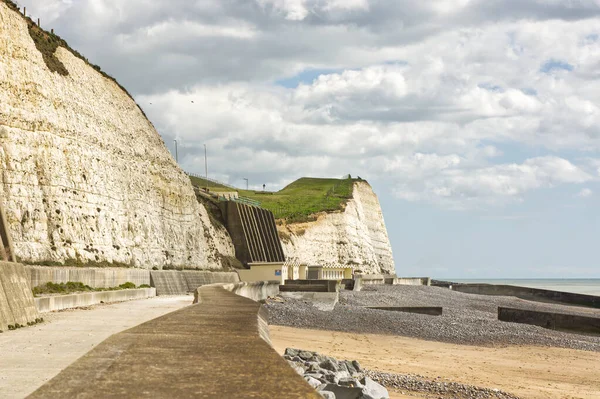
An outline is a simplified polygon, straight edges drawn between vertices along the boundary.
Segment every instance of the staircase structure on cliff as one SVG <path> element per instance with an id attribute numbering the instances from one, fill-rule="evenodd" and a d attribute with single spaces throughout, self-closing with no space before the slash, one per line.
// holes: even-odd
<path id="1" fill-rule="evenodd" d="M 225 225 L 233 241 L 237 258 L 245 265 L 261 263 L 285 263 L 285 257 L 281 243 L 278 236 L 274 218 L 271 212 L 262 208 L 234 201 L 222 201 L 221 208 L 225 221 Z"/>

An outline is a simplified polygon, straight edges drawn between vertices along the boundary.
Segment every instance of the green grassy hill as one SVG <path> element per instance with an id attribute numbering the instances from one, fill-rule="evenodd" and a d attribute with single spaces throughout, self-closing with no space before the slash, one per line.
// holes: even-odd
<path id="1" fill-rule="evenodd" d="M 334 179 L 326 178 L 304 178 L 296 180 L 278 192 L 269 192 L 235 189 L 240 197 L 244 197 L 259 202 L 262 207 L 272 211 L 276 219 L 285 219 L 289 222 L 302 222 L 316 219 L 311 215 L 321 212 L 331 212 L 342 210 L 348 199 L 352 198 L 353 184 L 363 179 L 359 178 Z M 235 191 L 231 188 L 213 181 L 209 181 L 197 176 L 190 176 L 192 185 L 202 188 L 207 186 L 212 193 Z"/>
<path id="2" fill-rule="evenodd" d="M 321 212 L 330 212 L 342 210 L 348 199 L 352 198 L 353 184 L 360 179 L 333 179 L 311 178 L 300 178 L 279 191 L 274 193 L 239 190 L 239 195 L 260 201 L 262 207 L 272 211 L 277 219 L 285 219 L 289 222 L 299 222 L 311 220 L 311 215 Z"/>

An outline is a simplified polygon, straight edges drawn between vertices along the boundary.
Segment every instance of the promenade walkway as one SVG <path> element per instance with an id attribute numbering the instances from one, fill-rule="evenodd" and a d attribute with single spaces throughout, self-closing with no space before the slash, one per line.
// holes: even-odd
<path id="1" fill-rule="evenodd" d="M 292 398 L 317 399 L 321 396 L 308 385 L 264 339 L 268 339 L 265 313 L 257 302 L 236 295 L 220 287 L 206 286 L 199 289 L 200 303 L 171 313 L 112 336 L 66 369 L 34 393 L 30 398 L 136 398 L 140 397 L 165 398 Z"/>
<path id="2" fill-rule="evenodd" d="M 24 398 L 107 338 L 114 334 L 192 304 L 193 296 L 168 296 L 96 306 L 86 309 L 79 309 L 43 314 L 45 323 L 12 331 L 6 331 L 0 335 L 0 399 Z"/>

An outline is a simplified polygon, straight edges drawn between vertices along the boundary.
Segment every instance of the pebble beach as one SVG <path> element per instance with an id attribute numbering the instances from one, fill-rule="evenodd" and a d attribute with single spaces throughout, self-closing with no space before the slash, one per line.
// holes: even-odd
<path id="1" fill-rule="evenodd" d="M 584 335 L 551 330 L 536 326 L 498 321 L 497 310 L 498 306 L 555 312 L 596 317 L 600 317 L 600 309 L 595 309 L 528 301 L 512 297 L 488 296 L 460 293 L 445 288 L 425 286 L 374 285 L 364 287 L 362 291 L 340 291 L 339 303 L 332 312 L 320 311 L 309 303 L 301 300 L 288 299 L 268 300 L 266 306 L 269 311 L 269 324 L 301 328 L 375 334 L 390 334 L 436 341 L 460 344 L 489 346 L 520 345 L 548 346 L 600 352 L 600 336 Z M 435 316 L 364 308 L 367 306 L 384 306 L 388 307 L 413 306 L 443 306 L 443 315 Z"/>

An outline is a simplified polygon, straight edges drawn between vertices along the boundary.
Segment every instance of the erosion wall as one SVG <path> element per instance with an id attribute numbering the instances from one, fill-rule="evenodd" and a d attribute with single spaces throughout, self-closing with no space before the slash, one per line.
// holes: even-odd
<path id="1" fill-rule="evenodd" d="M 452 290 L 465 293 L 484 295 L 514 296 L 522 299 L 546 302 L 555 302 L 573 305 L 585 306 L 589 307 L 600 308 L 600 297 L 596 296 L 549 290 L 525 287 L 506 285 L 482 284 L 452 284 Z"/>
<path id="2" fill-rule="evenodd" d="M 26 20 L 0 0 L 0 197 L 4 202 L 7 219 L 17 257 L 25 263 L 54 262 L 76 264 L 114 262 L 144 268 L 161 267 L 167 265 L 211 269 L 221 269 L 223 256 L 234 256 L 233 246 L 225 229 L 212 224 L 204 207 L 198 203 L 188 178 L 176 164 L 158 133 L 129 95 L 113 81 L 105 77 L 67 49 L 59 46 L 54 55 L 57 61 L 65 67 L 66 75 L 50 71 L 30 35 Z"/>
<path id="3" fill-rule="evenodd" d="M 26 325 L 33 322 L 39 317 L 37 312 L 32 293 L 26 273 L 21 264 L 10 262 L 0 262 L 0 331 L 6 331 L 9 325 Z"/>
<path id="4" fill-rule="evenodd" d="M 297 258 L 300 262 L 315 265 L 331 266 L 340 265 L 353 265 L 356 269 L 368 274 L 395 274 L 395 267 L 391 247 L 379 201 L 369 184 L 365 182 L 355 182 L 353 190 L 353 198 L 347 202 L 344 211 L 320 214 L 315 222 L 311 222 L 279 225 L 280 236 L 284 238 L 282 242 L 287 256 Z"/>

